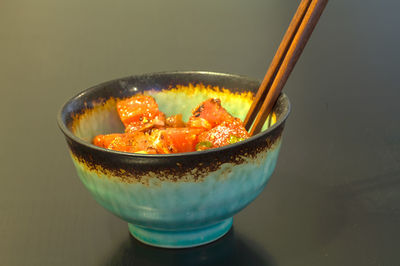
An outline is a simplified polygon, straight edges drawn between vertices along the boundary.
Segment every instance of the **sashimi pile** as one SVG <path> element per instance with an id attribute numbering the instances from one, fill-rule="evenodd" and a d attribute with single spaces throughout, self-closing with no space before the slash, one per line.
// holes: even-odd
<path id="1" fill-rule="evenodd" d="M 93 140 L 93 144 L 100 147 L 118 151 L 147 154 L 161 154 L 178 153 L 198 151 L 225 146 L 248 138 L 249 134 L 244 127 L 243 123 L 240 119 L 233 116 L 225 109 L 223 108 L 219 99 L 215 98 L 210 98 L 203 102 L 193 110 L 188 122 L 184 122 L 182 118 L 182 113 L 167 117 L 163 112 L 159 110 L 158 105 L 153 97 L 147 95 L 139 94 L 126 99 L 117 101 L 117 109 L 119 117 L 125 127 L 125 132 L 96 136 Z"/>

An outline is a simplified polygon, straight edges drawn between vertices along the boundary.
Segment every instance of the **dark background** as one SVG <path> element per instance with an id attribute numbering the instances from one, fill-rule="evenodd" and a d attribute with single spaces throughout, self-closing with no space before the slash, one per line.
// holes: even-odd
<path id="1" fill-rule="evenodd" d="M 263 265 L 400 265 L 400 92 L 399 87 L 400 1 L 352 0 L 331 0 L 285 88 L 293 106 L 286 128 L 280 158 L 275 172 L 265 190 L 251 205 L 235 216 L 233 230 L 222 239 L 206 246 L 184 250 L 167 250 L 144 246 L 129 236 L 126 223 L 118 219 L 99 206 L 80 183 L 68 154 L 63 137 L 56 124 L 56 114 L 63 103 L 81 90 L 104 81 L 133 74 L 170 70 L 205 70 L 242 74 L 262 79 L 295 10 L 299 1 L 268 0 L 250 1 L 163 1 L 106 1 L 1 0 L 0 5 L 0 79 L 1 93 L 0 116 L 0 265 L 194 265 L 198 264 Z"/>

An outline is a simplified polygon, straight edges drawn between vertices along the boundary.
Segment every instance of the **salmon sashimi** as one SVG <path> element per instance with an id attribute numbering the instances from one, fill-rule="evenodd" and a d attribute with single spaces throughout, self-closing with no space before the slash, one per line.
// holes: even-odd
<path id="1" fill-rule="evenodd" d="M 211 98 L 203 102 L 194 109 L 187 123 L 182 120 L 182 114 L 178 114 L 166 117 L 164 113 L 158 109 L 158 105 L 153 97 L 141 94 L 117 101 L 117 110 L 120 118 L 125 127 L 125 133 L 119 133 L 96 136 L 93 140 L 93 144 L 100 147 L 124 152 L 154 154 L 160 154 L 177 153 L 199 151 L 229 145 L 245 139 L 249 137 L 249 133 L 245 129 L 241 120 L 231 115 L 227 110 L 223 108 L 219 99 Z"/>

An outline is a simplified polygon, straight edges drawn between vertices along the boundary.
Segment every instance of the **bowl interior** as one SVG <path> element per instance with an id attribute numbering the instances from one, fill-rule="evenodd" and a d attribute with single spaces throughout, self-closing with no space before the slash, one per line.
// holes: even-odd
<path id="1" fill-rule="evenodd" d="M 235 116 L 243 121 L 252 102 L 253 93 L 258 89 L 259 82 L 246 77 L 227 74 L 204 72 L 171 72 L 167 73 L 159 73 L 129 77 L 107 82 L 86 90 L 73 98 L 65 105 L 60 114 L 60 126 L 73 135 L 86 142 L 90 143 L 95 135 L 122 132 L 124 128 L 118 116 L 115 105 L 118 99 L 126 98 L 138 93 L 143 93 L 153 96 L 158 104 L 160 109 L 168 116 L 181 113 L 185 121 L 187 121 L 193 109 L 204 100 L 211 97 L 221 99 L 222 106 Z M 273 118 L 269 117 L 263 128 L 264 132 L 275 120 L 278 124 L 285 119 L 289 110 L 289 104 L 286 96 L 281 95 L 275 108 Z"/>

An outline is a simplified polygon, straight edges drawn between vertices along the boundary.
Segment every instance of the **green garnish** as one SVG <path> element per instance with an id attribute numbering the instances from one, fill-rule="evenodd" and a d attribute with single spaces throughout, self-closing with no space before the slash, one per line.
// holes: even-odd
<path id="1" fill-rule="evenodd" d="M 244 138 L 242 138 L 232 135 L 230 135 L 229 139 L 229 143 L 232 144 L 233 144 L 240 141 L 244 140 Z"/>
<path id="2" fill-rule="evenodd" d="M 214 147 L 213 146 L 213 144 L 209 141 L 203 141 L 199 142 L 197 145 L 196 143 L 195 149 L 196 147 L 196 151 L 203 150 L 210 148 Z"/>

